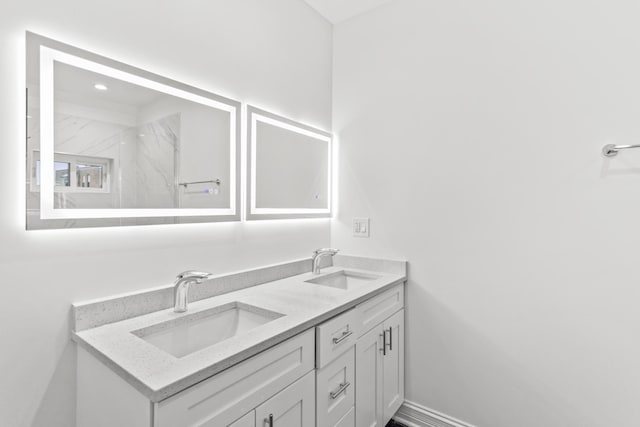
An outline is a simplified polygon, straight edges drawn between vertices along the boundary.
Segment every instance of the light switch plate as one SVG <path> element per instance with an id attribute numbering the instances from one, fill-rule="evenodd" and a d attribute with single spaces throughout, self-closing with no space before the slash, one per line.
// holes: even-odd
<path id="1" fill-rule="evenodd" d="M 370 235 L 370 218 L 353 218 L 353 236 L 358 237 L 364 237 L 368 238 Z"/>

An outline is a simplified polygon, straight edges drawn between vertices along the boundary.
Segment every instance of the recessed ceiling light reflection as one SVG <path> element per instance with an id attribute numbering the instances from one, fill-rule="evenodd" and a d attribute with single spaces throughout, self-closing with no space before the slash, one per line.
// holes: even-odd
<path id="1" fill-rule="evenodd" d="M 94 84 L 94 88 L 97 90 L 101 91 L 105 91 L 109 89 L 108 88 L 107 86 L 103 84 L 97 83 L 98 84 Z"/>

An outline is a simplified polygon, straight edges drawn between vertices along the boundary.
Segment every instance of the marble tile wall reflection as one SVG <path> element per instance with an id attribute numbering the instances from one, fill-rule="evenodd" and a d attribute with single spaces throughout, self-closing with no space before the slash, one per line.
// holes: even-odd
<path id="1" fill-rule="evenodd" d="M 177 192 L 176 179 L 180 148 L 180 114 L 173 114 L 145 124 L 137 128 L 136 163 L 136 202 L 138 208 L 177 208 Z"/>

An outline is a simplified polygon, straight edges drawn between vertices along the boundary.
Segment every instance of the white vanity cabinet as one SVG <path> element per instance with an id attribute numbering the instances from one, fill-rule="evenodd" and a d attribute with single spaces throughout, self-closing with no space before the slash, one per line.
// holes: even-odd
<path id="1" fill-rule="evenodd" d="M 82 347 L 78 351 L 78 386 L 77 427 L 243 427 L 327 427 L 384 426 L 399 408 L 404 398 L 404 284 L 401 283 L 324 322 L 196 383 L 158 402 L 153 402 L 117 373 Z"/>
<path id="2" fill-rule="evenodd" d="M 381 427 L 385 425 L 400 407 L 404 399 L 404 312 L 403 287 L 399 286 L 376 297 L 358 307 L 364 324 L 370 325 L 369 319 L 379 319 L 382 312 L 386 316 L 396 308 L 400 308 L 382 321 L 376 324 L 369 330 L 364 332 L 358 339 L 355 346 L 356 384 L 356 427 Z"/>
<path id="3" fill-rule="evenodd" d="M 364 302 L 352 309 L 316 327 L 316 405 L 317 427 L 383 427 L 400 407 L 404 399 L 404 285 L 400 284 Z"/>
<path id="4" fill-rule="evenodd" d="M 146 427 L 214 427 L 229 426 L 240 427 L 257 425 L 263 427 L 263 419 L 273 413 L 273 419 L 287 420 L 279 423 L 273 422 L 273 426 L 311 427 L 315 426 L 315 375 L 314 371 L 315 353 L 315 334 L 313 328 L 292 338 L 157 403 L 153 403 L 137 392 L 126 382 L 85 351 L 79 351 L 78 378 L 78 396 L 77 427 Z M 288 420 L 299 419 L 297 424 Z"/>

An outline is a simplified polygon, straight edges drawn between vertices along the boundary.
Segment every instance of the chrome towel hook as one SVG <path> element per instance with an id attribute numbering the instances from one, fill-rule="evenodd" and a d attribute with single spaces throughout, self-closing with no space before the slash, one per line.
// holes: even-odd
<path id="1" fill-rule="evenodd" d="M 634 145 L 624 145 L 606 144 L 602 149 L 602 154 L 607 157 L 614 157 L 618 155 L 619 150 L 635 148 L 640 148 L 640 144 Z"/>

